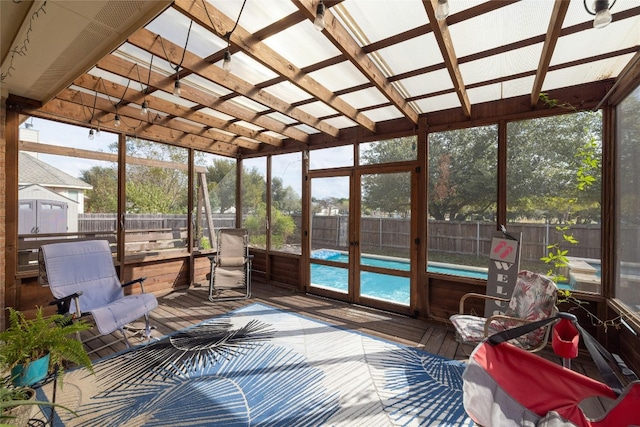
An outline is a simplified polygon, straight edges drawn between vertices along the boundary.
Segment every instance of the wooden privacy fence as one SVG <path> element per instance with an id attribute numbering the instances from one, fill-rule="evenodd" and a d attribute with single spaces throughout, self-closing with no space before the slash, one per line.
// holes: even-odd
<path id="1" fill-rule="evenodd" d="M 572 225 L 569 232 L 579 242 L 576 246 L 565 243 L 553 224 L 531 224 L 513 223 L 507 225 L 508 231 L 515 234 L 523 232 L 521 260 L 537 261 L 548 252 L 547 246 L 557 243 L 563 248 L 570 249 L 570 255 L 574 257 L 597 259 L 601 257 L 600 242 L 601 225 Z M 484 257 L 489 252 L 492 236 L 496 228 L 495 224 L 486 222 L 462 222 L 429 220 L 428 225 L 428 251 L 446 254 L 469 255 Z M 413 239 L 410 233 L 410 218 L 385 218 L 363 217 L 360 224 L 361 233 L 359 243 L 363 251 L 379 249 L 389 249 L 400 252 L 409 250 Z M 312 241 L 313 249 L 325 247 L 330 248 L 345 248 L 349 246 L 348 216 L 312 216 Z M 183 215 L 127 214 L 125 221 L 125 229 L 129 231 L 168 229 L 177 230 L 186 229 L 188 217 Z M 79 214 L 78 231 L 83 233 L 116 231 L 116 214 Z M 216 228 L 235 227 L 235 214 L 213 214 L 213 223 Z M 293 217 L 298 225 L 301 218 L 297 215 Z"/>
<path id="2" fill-rule="evenodd" d="M 514 223 L 508 225 L 508 231 L 516 234 L 523 232 L 521 259 L 531 261 L 538 261 L 549 252 L 547 246 L 558 243 L 562 248 L 570 249 L 570 255 L 574 257 L 600 259 L 601 254 L 600 243 L 600 225 L 573 225 L 569 231 L 579 243 L 575 245 L 566 243 L 554 224 L 524 224 Z M 428 251 L 446 254 L 467 255 L 484 257 L 490 252 L 491 240 L 496 228 L 494 223 L 442 221 L 429 220 L 428 225 Z M 398 218 L 361 218 L 359 244 L 363 251 L 379 248 L 387 248 L 399 251 L 409 250 L 413 238 L 410 234 L 410 219 Z M 312 221 L 312 241 L 313 249 L 325 247 L 332 248 L 346 248 L 349 244 L 347 236 L 348 216 L 313 216 Z"/>

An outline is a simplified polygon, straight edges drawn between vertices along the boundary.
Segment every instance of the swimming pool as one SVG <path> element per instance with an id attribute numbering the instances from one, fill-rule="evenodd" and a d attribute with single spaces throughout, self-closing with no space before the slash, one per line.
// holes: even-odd
<path id="1" fill-rule="evenodd" d="M 362 296 L 383 300 L 405 305 L 409 305 L 410 297 L 410 278 L 363 271 L 360 278 Z M 347 263 L 348 257 L 346 253 L 337 251 L 323 249 L 312 252 L 311 269 L 311 283 L 315 286 L 333 290 L 344 293 L 348 293 L 348 269 L 317 264 L 313 263 L 313 259 L 322 259 Z M 437 263 L 428 263 L 428 272 L 462 276 L 483 279 L 487 278 L 486 269 L 465 268 L 449 264 Z M 361 265 L 380 267 L 406 271 L 410 270 L 409 262 L 399 258 L 371 256 L 361 256 Z"/>

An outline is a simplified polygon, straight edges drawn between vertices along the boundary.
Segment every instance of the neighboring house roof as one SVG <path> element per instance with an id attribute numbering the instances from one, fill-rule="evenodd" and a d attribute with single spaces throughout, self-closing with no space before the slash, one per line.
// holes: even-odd
<path id="1" fill-rule="evenodd" d="M 41 196 L 36 198 L 39 200 L 50 200 L 63 201 L 67 203 L 72 203 L 78 205 L 78 201 L 73 200 L 68 197 L 37 184 L 29 184 L 27 185 L 21 185 L 18 190 L 19 196 L 19 200 L 28 200 L 32 198 L 30 194 L 26 195 L 24 193 L 29 193 L 34 191 L 40 191 L 48 195 L 48 199 Z"/>
<path id="2" fill-rule="evenodd" d="M 93 188 L 91 185 L 60 170 L 44 162 L 25 152 L 19 152 L 18 175 L 19 185 L 38 184 L 45 187 L 66 188 L 72 188 L 84 190 L 89 190 Z"/>

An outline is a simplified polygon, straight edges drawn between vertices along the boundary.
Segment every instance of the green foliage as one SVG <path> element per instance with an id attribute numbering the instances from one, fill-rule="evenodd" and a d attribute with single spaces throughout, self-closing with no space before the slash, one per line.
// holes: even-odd
<path id="1" fill-rule="evenodd" d="M 57 366 L 60 377 L 64 373 L 64 362 L 71 362 L 79 366 L 84 367 L 93 372 L 92 363 L 82 343 L 76 339 L 75 333 L 90 329 L 91 325 L 82 320 L 71 322 L 69 317 L 59 314 L 45 317 L 42 311 L 42 307 L 37 308 L 35 318 L 29 319 L 21 312 L 9 307 L 9 327 L 4 331 L 0 333 L 0 352 L 3 365 L 8 370 L 20 364 L 28 364 L 50 353 L 49 371 L 53 372 Z"/>
<path id="2" fill-rule="evenodd" d="M 567 224 L 562 226 L 556 226 L 556 231 L 562 236 L 562 242 L 552 244 L 547 246 L 548 251 L 547 256 L 541 257 L 541 260 L 550 266 L 547 274 L 557 282 L 567 282 L 569 279 L 563 274 L 567 271 L 569 263 L 568 257 L 569 249 L 562 249 L 562 243 L 570 245 L 575 245 L 579 243 L 570 232 L 572 222 L 567 220 Z M 581 162 L 576 172 L 576 189 L 580 192 L 584 193 L 595 184 L 598 180 L 594 175 L 600 176 L 600 161 L 596 154 L 599 150 L 595 140 L 592 139 L 577 150 L 576 157 Z"/>
<path id="3" fill-rule="evenodd" d="M 296 228 L 293 218 L 272 207 L 271 216 L 271 243 L 272 247 L 282 247 L 287 241 L 288 237 L 292 235 Z M 265 227 L 266 221 L 266 204 L 260 203 L 257 207 L 254 213 L 246 217 L 243 221 L 243 225 L 249 232 L 251 244 L 258 247 L 266 247 L 266 231 Z"/>
<path id="4" fill-rule="evenodd" d="M 85 205 L 85 211 L 88 213 L 117 213 L 117 187 L 118 181 L 117 166 L 108 167 L 95 166 L 88 170 L 81 171 L 81 179 L 94 187 L 86 192 Z"/>
<path id="5" fill-rule="evenodd" d="M 497 147 L 498 135 L 496 126 L 484 126 L 429 134 L 428 185 L 428 202 L 429 216 L 437 220 L 465 220 L 494 217 L 496 206 L 497 158 Z"/>
<path id="6" fill-rule="evenodd" d="M 9 378 L 5 378 L 0 384 L 0 426 L 5 426 L 4 422 L 13 425 L 16 421 L 16 415 L 9 412 L 18 407 L 35 405 L 53 407 L 65 409 L 74 415 L 78 415 L 74 411 L 62 405 L 45 401 L 38 401 L 33 398 L 35 391 L 28 387 L 16 387 L 11 384 Z"/>
<path id="7" fill-rule="evenodd" d="M 206 172 L 207 184 L 209 192 L 210 203 L 213 210 L 217 210 L 223 213 L 236 206 L 235 196 L 236 178 L 236 162 L 232 160 L 218 159 L 213 159 L 213 164 L 206 167 Z"/>

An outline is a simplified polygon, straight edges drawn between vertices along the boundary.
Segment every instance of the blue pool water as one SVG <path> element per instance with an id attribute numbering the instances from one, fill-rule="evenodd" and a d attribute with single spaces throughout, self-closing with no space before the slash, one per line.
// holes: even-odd
<path id="1" fill-rule="evenodd" d="M 409 305 L 410 295 L 410 282 L 409 278 L 363 271 L 360 278 L 361 286 L 361 295 L 366 297 L 390 301 L 400 304 Z M 341 268 L 311 263 L 311 283 L 315 286 L 322 287 L 345 293 L 348 293 L 348 268 Z M 361 256 L 361 265 L 380 267 L 406 271 L 411 270 L 408 262 L 401 260 L 379 257 Z M 487 272 L 468 270 L 461 267 L 429 264 L 428 272 L 456 275 L 483 279 L 487 279 Z M 349 256 L 340 252 L 328 250 L 313 251 L 312 259 L 322 259 L 346 263 Z"/>

